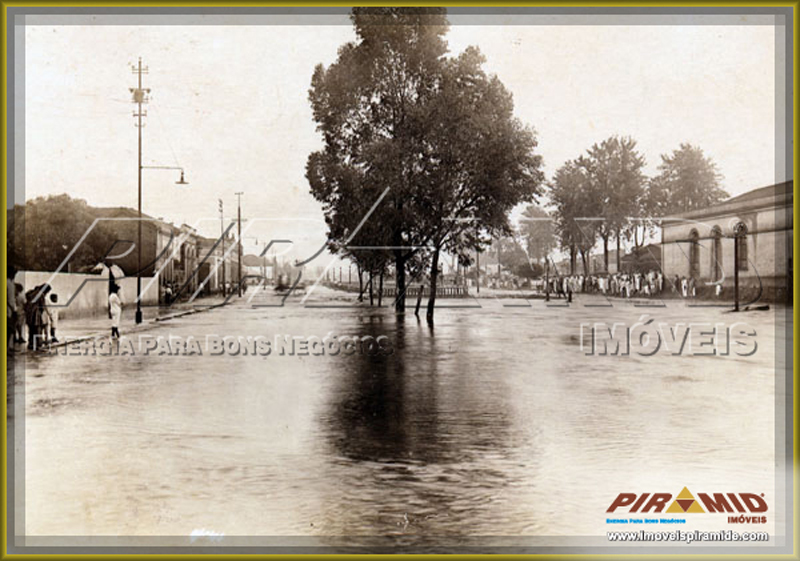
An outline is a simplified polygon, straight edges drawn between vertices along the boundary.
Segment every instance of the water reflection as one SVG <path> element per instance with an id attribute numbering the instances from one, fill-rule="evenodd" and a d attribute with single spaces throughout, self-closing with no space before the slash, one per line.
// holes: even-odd
<path id="1" fill-rule="evenodd" d="M 326 414 L 322 419 L 325 434 L 333 452 L 341 487 L 351 506 L 339 522 L 339 528 L 362 534 L 459 534 L 480 531 L 482 522 L 489 522 L 493 502 L 515 474 L 499 466 L 513 447 L 503 382 L 485 377 L 458 358 L 460 346 L 473 347 L 476 343 L 465 324 L 455 324 L 449 337 L 433 335 L 425 322 L 398 321 L 392 313 L 372 317 L 361 325 L 365 333 L 373 336 L 388 335 L 397 349 L 391 357 L 353 356 L 354 360 L 339 363 Z"/>

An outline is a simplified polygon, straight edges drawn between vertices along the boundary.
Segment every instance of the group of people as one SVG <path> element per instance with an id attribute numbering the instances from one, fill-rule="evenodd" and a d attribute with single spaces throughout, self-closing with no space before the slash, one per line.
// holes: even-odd
<path id="1" fill-rule="evenodd" d="M 9 265 L 7 283 L 7 318 L 8 348 L 13 349 L 14 344 L 27 343 L 27 349 L 35 350 L 40 345 L 47 345 L 58 342 L 57 335 L 59 312 L 57 306 L 59 296 L 52 291 L 52 287 L 46 283 L 37 286 L 25 292 L 23 285 L 14 281 L 16 270 Z"/>
<path id="2" fill-rule="evenodd" d="M 574 293 L 593 293 L 628 298 L 635 296 L 640 297 L 648 297 L 660 294 L 664 289 L 665 278 L 661 272 L 652 270 L 646 273 L 616 273 L 609 275 L 580 275 L 554 276 L 549 279 L 549 292 L 559 297 L 569 298 Z"/>
<path id="3" fill-rule="evenodd" d="M 57 335 L 59 317 L 58 296 L 48 283 L 38 285 L 26 292 L 22 284 L 15 281 L 16 269 L 10 264 L 7 269 L 7 317 L 8 349 L 13 350 L 15 344 L 27 343 L 27 349 L 34 350 L 59 342 Z M 122 310 L 122 301 L 120 295 L 120 286 L 112 280 L 109 284 L 108 313 L 111 324 L 111 338 L 120 338 L 119 327 Z"/>
<path id="4" fill-rule="evenodd" d="M 682 276 L 676 275 L 671 279 L 667 279 L 662 272 L 652 270 L 645 273 L 617 273 L 609 275 L 582 275 L 556 276 L 549 279 L 549 292 L 557 297 L 571 298 L 572 293 L 594 293 L 624 298 L 657 296 L 663 293 L 665 288 L 680 297 L 689 299 L 696 298 L 698 294 L 698 280 L 693 276 Z M 722 283 L 715 283 L 714 293 L 718 299 L 722 296 Z"/>
<path id="5" fill-rule="evenodd" d="M 619 273 L 603 277 L 596 278 L 596 290 L 604 294 L 628 298 L 635 296 L 640 297 L 645 297 L 654 296 L 662 293 L 664 289 L 665 278 L 661 272 L 652 270 L 646 273 Z"/>

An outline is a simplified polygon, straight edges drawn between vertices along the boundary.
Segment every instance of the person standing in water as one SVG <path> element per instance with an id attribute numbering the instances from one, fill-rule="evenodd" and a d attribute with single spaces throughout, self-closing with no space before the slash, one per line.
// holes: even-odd
<path id="1" fill-rule="evenodd" d="M 119 325 L 122 309 L 122 303 L 118 293 L 119 293 L 119 286 L 115 282 L 110 288 L 110 292 L 108 300 L 109 306 L 109 316 L 111 320 L 111 334 L 112 338 L 120 338 L 119 329 Z"/>

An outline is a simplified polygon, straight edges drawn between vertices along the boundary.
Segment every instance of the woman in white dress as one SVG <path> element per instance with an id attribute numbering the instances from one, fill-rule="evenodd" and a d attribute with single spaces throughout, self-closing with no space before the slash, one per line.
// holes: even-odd
<path id="1" fill-rule="evenodd" d="M 109 302 L 109 316 L 111 320 L 111 336 L 118 338 L 120 337 L 119 330 L 119 325 L 122 309 L 122 303 L 118 293 L 120 287 L 116 283 L 111 286 L 108 302 Z"/>

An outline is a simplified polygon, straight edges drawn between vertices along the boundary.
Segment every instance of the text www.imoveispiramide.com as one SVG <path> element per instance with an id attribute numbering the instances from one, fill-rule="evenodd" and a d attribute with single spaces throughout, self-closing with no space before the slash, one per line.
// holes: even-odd
<path id="1" fill-rule="evenodd" d="M 607 532 L 608 541 L 631 542 L 649 542 L 678 541 L 687 543 L 698 542 L 710 542 L 769 541 L 769 536 L 767 532 L 738 532 L 729 530 L 713 532 L 705 531 L 689 531 L 655 532 L 642 530 L 635 532 Z"/>

